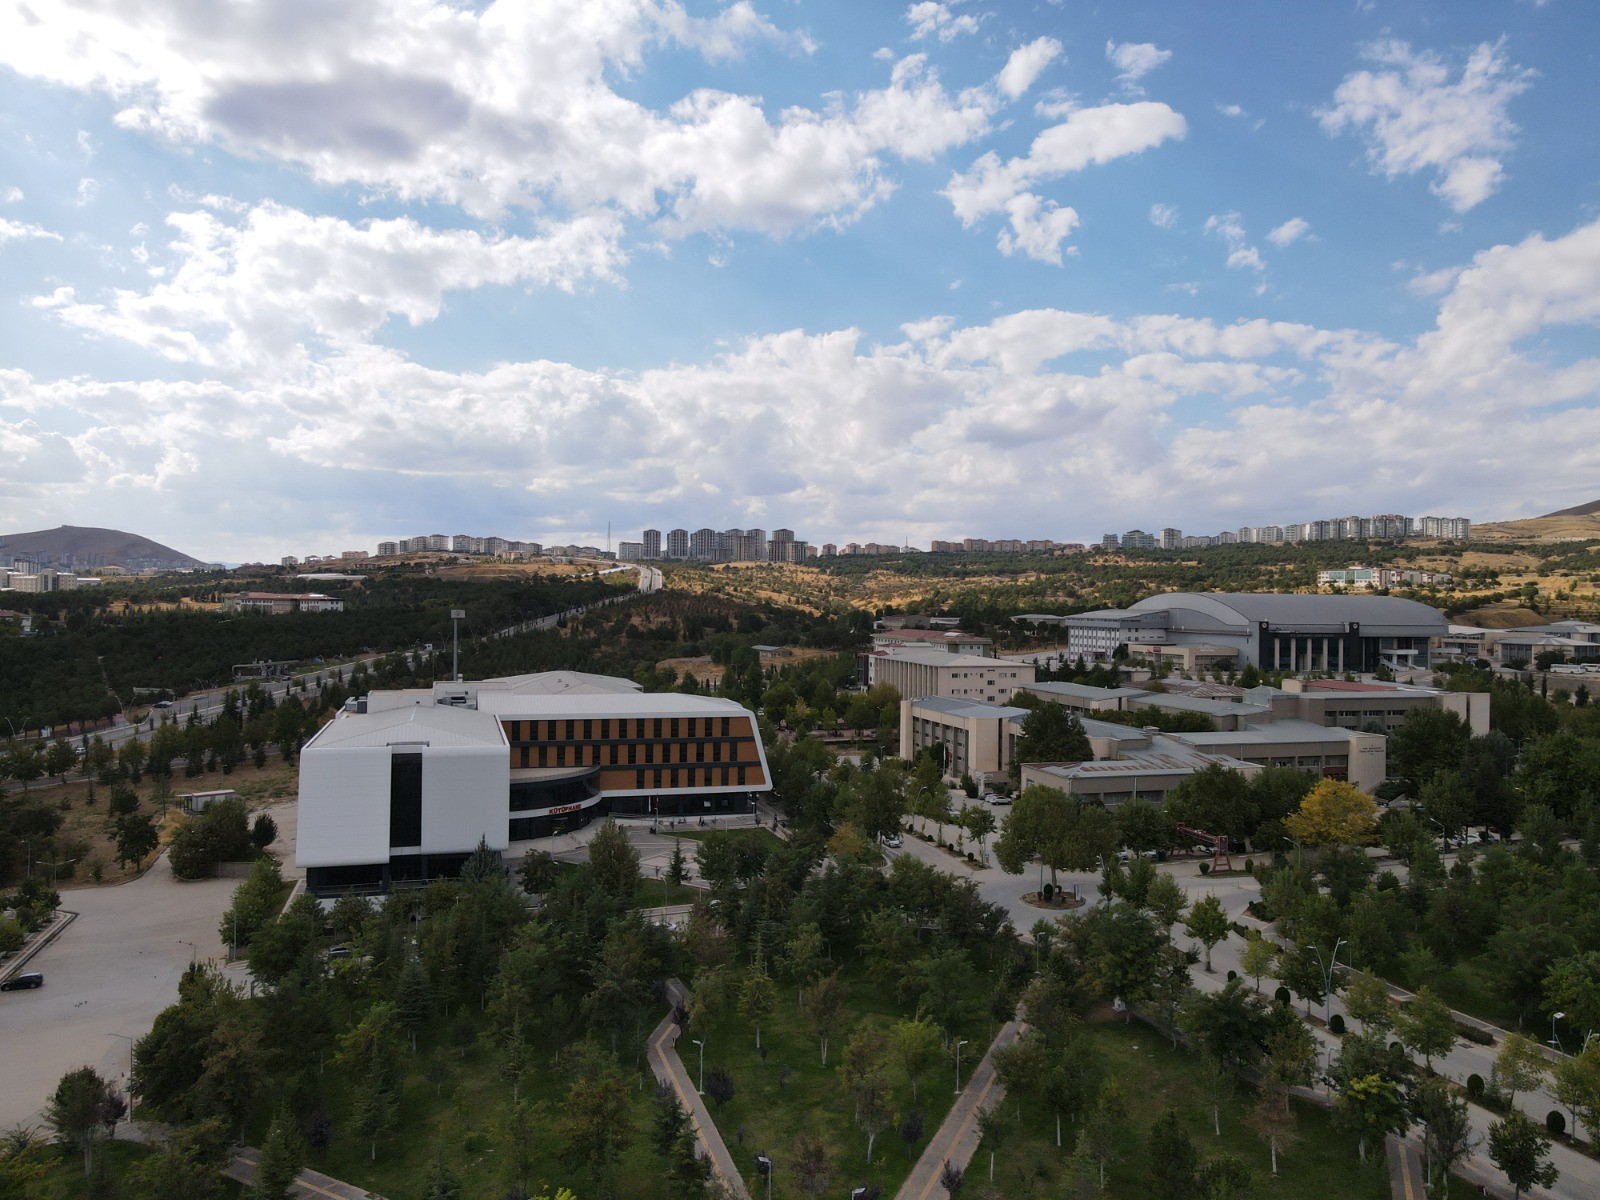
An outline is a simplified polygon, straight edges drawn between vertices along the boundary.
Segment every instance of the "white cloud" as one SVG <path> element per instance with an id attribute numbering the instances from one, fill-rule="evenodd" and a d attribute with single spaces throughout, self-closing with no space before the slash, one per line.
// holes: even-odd
<path id="1" fill-rule="evenodd" d="M 1006 208 L 1011 199 L 1040 182 L 1070 174 L 1092 164 L 1102 164 L 1186 136 L 1185 119 L 1163 103 L 1141 102 L 1132 104 L 1115 104 L 1076 110 L 1064 121 L 1037 134 L 1027 155 L 1002 161 L 993 151 L 979 158 L 967 173 L 954 173 L 944 193 L 965 225 L 970 225 L 985 215 Z"/>
<path id="2" fill-rule="evenodd" d="M 755 504 L 823 537 L 881 525 L 919 540 L 982 528 L 1068 536 L 1063 504 L 1088 528 L 1138 512 L 1182 513 L 1185 527 L 1223 527 L 1230 505 L 1287 504 L 1284 519 L 1361 507 L 1378 478 L 1397 507 L 1433 505 L 1487 515 L 1547 489 L 1549 480 L 1600 476 L 1600 359 L 1551 356 L 1546 331 L 1600 323 L 1600 220 L 1553 239 L 1538 236 L 1478 253 L 1441 298 L 1435 328 L 1404 345 L 1364 332 L 1254 319 L 1227 324 L 1157 312 L 1124 319 L 1091 312 L 1028 309 L 969 326 L 936 316 L 907 324 L 899 345 L 867 345 L 857 329 L 753 336 L 711 359 L 637 371 L 596 370 L 543 360 L 463 372 L 429 369 L 390 349 L 347 343 L 305 360 L 268 363 L 238 380 L 109 382 L 77 377 L 51 382 L 0 368 L 0 457 L 27 465 L 0 483 L 0 522 L 11 526 L 50 505 L 179 535 L 270 539 L 280 529 L 323 529 L 329 511 L 379 511 L 403 533 L 452 502 L 488 525 L 510 510 L 522 514 L 510 536 L 603 530 L 607 514 L 640 527 L 662 516 L 731 525 Z M 1206 426 L 1172 430 L 1170 416 L 1185 399 L 1208 403 Z M 1369 469 L 1349 478 L 1327 470 L 1329 445 Z M 305 302 L 320 310 L 331 302 L 312 291 Z"/>
<path id="3" fill-rule="evenodd" d="M 1267 235 L 1267 239 L 1280 248 L 1289 246 L 1294 242 L 1310 234 L 1310 223 L 1300 217 L 1294 217 L 1274 228 Z"/>
<path id="4" fill-rule="evenodd" d="M 1019 252 L 1035 260 L 1062 265 L 1061 244 L 1080 223 L 1078 215 L 1072 207 L 1062 207 L 1031 193 L 1022 193 L 1011 198 L 1006 207 L 1010 228 L 999 232 L 997 244 L 1002 253 L 1009 257 Z"/>
<path id="5" fill-rule="evenodd" d="M 1127 43 L 1117 44 L 1108 40 L 1105 50 L 1106 58 L 1119 72 L 1118 78 L 1124 85 L 1133 86 L 1148 73 L 1170 60 L 1173 52 L 1159 49 L 1153 43 Z"/>
<path id="6" fill-rule="evenodd" d="M 1439 295 L 1450 289 L 1462 273 L 1462 267 L 1446 267 L 1438 270 L 1417 275 L 1407 283 L 1407 287 L 1414 295 L 1423 296 Z"/>
<path id="7" fill-rule="evenodd" d="M 952 12 L 952 4 L 931 0 L 920 0 L 907 8 L 904 18 L 912 27 L 911 38 L 918 39 L 936 36 L 939 41 L 947 43 L 962 35 L 977 33 L 980 26 L 980 19 L 970 14 L 956 14 Z"/>
<path id="8" fill-rule="evenodd" d="M 1509 64 L 1501 45 L 1480 44 L 1452 82 L 1452 70 L 1439 56 L 1427 51 L 1414 52 L 1404 41 L 1390 40 L 1367 45 L 1363 55 L 1380 69 L 1349 74 L 1334 92 L 1334 105 L 1317 113 L 1323 129 L 1333 135 L 1350 128 L 1366 134 L 1370 164 L 1389 178 L 1427 171 L 1435 177 L 1429 188 L 1461 213 L 1494 194 L 1503 178 L 1502 156 L 1513 149 L 1516 129 L 1507 112 L 1511 100 L 1530 86 L 1533 73 Z"/>
<path id="9" fill-rule="evenodd" d="M 1041 37 L 1013 51 L 996 79 L 997 84 L 1003 94 L 1014 101 L 1030 89 L 1044 69 L 1062 53 L 1061 43 L 1054 38 Z"/>
<path id="10" fill-rule="evenodd" d="M 40 303 L 70 325 L 140 345 L 169 358 L 228 368 L 302 355 L 297 339 L 307 334 L 344 343 L 371 336 L 391 314 L 418 326 L 437 317 L 447 292 L 499 283 L 572 289 L 586 279 L 611 279 L 623 259 L 618 247 L 619 222 L 603 213 L 564 224 L 546 223 L 539 236 L 486 238 L 474 231 L 429 229 L 408 218 L 351 223 L 266 203 L 253 208 L 239 224 L 228 224 L 210 212 L 173 213 L 166 222 L 174 232 L 171 277 L 142 292 L 118 289 L 107 303 L 87 303 L 66 287 Z"/>
<path id="11" fill-rule="evenodd" d="M 1156 203 L 1151 206 L 1149 213 L 1150 222 L 1159 228 L 1170 229 L 1175 225 L 1178 217 L 1178 211 L 1176 207 L 1171 205 Z"/>
<path id="12" fill-rule="evenodd" d="M 15 186 L 10 186 L 5 189 L 4 193 L 0 197 L 5 203 L 16 203 L 21 202 L 24 198 L 24 194 L 21 189 Z"/>
<path id="13" fill-rule="evenodd" d="M 61 236 L 36 224 L 16 222 L 0 217 L 0 248 L 10 241 L 30 239 L 43 239 L 61 241 Z"/>
<path id="14" fill-rule="evenodd" d="M 1241 118 L 1247 115 L 1245 109 L 1240 105 L 1236 103 L 1224 104 L 1218 103 L 1216 106 L 1218 112 L 1231 118 Z"/>
<path id="15" fill-rule="evenodd" d="M 996 99 L 985 91 L 951 97 L 927 69 L 897 64 L 890 85 L 767 116 L 760 99 L 700 88 L 660 111 L 622 94 L 612 83 L 637 71 L 657 45 L 682 44 L 711 59 L 730 58 L 759 45 L 805 54 L 809 40 L 782 32 L 742 1 L 704 19 L 689 16 L 674 0 L 548 0 L 536 6 L 501 0 L 479 7 L 428 0 L 375 0 L 319 6 L 316 20 L 268 0 L 240 0 L 223 22 L 190 5 L 127 5 L 108 0 L 34 0 L 28 8 L 0 9 L 0 60 L 26 76 L 108 95 L 121 105 L 118 125 L 181 143 L 211 144 L 300 166 L 322 185 L 353 186 L 391 201 L 441 201 L 495 219 L 511 209 L 579 218 L 601 207 L 679 236 L 713 226 L 783 235 L 818 225 L 849 222 L 892 190 L 884 156 L 923 158 L 984 133 Z"/>
<path id="16" fill-rule="evenodd" d="M 1231 212 L 1215 214 L 1206 219 L 1204 230 L 1221 238 L 1228 247 L 1227 265 L 1229 269 L 1251 269 L 1259 272 L 1265 270 L 1265 264 L 1256 247 L 1250 244 L 1239 213 Z"/>

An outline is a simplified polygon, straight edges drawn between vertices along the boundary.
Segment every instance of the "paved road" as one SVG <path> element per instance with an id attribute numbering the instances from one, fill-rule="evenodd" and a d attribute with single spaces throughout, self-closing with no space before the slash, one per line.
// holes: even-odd
<path id="1" fill-rule="evenodd" d="M 178 981 L 193 956 L 219 957 L 224 949 L 216 928 L 238 881 L 225 879 L 181 883 L 172 878 L 164 853 L 143 877 L 120 886 L 62 891 L 62 906 L 80 915 L 62 937 L 28 964 L 46 977 L 40 990 L 0 994 L 0 1056 L 5 1084 L 0 1090 L 0 1129 L 20 1123 L 37 1126 L 45 1099 L 65 1071 L 88 1064 L 124 1086 L 130 1062 L 130 1041 L 147 1033 L 156 1015 L 176 998 Z"/>
<path id="2" fill-rule="evenodd" d="M 676 1041 L 680 1032 L 670 1011 L 651 1034 L 646 1054 L 655 1077 L 670 1086 L 689 1114 L 702 1150 L 731 1194 L 739 1200 L 750 1200 L 744 1181 L 707 1107 L 676 1050 Z M 688 993 L 680 981 L 672 979 L 668 981 L 668 995 L 674 1007 L 687 1003 Z"/>
<path id="3" fill-rule="evenodd" d="M 978 1119 L 981 1113 L 992 1111 L 1004 1099 L 1005 1090 L 999 1081 L 993 1059 L 995 1051 L 1011 1045 L 1027 1027 L 1014 1019 L 1003 1026 L 989 1049 L 975 1068 L 969 1080 L 896 1195 L 896 1200 L 934 1200 L 939 1195 L 940 1177 L 946 1161 L 965 1170 L 982 1140 Z"/>

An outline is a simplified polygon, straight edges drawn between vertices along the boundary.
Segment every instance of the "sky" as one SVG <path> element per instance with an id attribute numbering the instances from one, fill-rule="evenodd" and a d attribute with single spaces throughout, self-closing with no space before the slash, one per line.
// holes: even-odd
<path id="1" fill-rule="evenodd" d="M 594 543 L 651 528 L 787 527 L 816 543 L 1003 536 L 1084 540 L 1136 527 L 1197 533 L 1358 513 L 1524 517 L 1600 498 L 1600 63 L 1600 7 L 1587 0 L 1240 0 L 1223 6 L 1152 0 L 670 3 L 665 0 L 5 0 L 0 5 L 0 533 L 71 524 L 126 528 L 209 560 L 246 561 L 355 549 L 424 532 Z"/>

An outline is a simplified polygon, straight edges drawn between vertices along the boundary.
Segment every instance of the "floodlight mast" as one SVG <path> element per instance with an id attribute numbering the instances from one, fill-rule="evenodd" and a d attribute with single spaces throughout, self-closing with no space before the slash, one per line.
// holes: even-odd
<path id="1" fill-rule="evenodd" d="M 465 618 L 465 611 L 460 609 L 453 609 L 449 612 L 452 623 L 452 680 L 459 683 L 461 679 L 459 669 L 459 652 L 458 621 Z"/>

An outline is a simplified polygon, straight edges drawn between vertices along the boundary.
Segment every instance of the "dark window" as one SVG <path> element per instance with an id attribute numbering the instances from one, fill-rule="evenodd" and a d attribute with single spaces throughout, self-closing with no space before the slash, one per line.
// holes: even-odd
<path id="1" fill-rule="evenodd" d="M 422 839 L 422 755 L 418 753 L 392 754 L 391 761 L 390 830 L 389 845 L 393 847 L 420 846 Z"/>
<path id="2" fill-rule="evenodd" d="M 617 765 L 619 761 L 619 746 L 614 743 L 609 746 L 609 765 Z"/>
<path id="3" fill-rule="evenodd" d="M 728 786 L 730 782 L 730 768 L 724 765 L 720 770 L 720 781 L 722 786 Z"/>
<path id="4" fill-rule="evenodd" d="M 685 722 L 686 732 L 686 736 L 691 737 L 696 736 L 696 719 L 692 718 L 688 718 Z"/>
<path id="5" fill-rule="evenodd" d="M 583 720 L 583 733 L 582 735 L 585 740 L 591 740 L 593 736 L 592 730 L 593 722 L 589 719 Z"/>
<path id="6" fill-rule="evenodd" d="M 645 786 L 645 773 L 643 769 L 640 769 L 635 772 L 635 789 L 643 789 Z"/>
<path id="7" fill-rule="evenodd" d="M 638 761 L 637 754 L 639 748 L 637 744 L 630 742 L 627 747 L 627 763 L 634 764 Z"/>
<path id="8" fill-rule="evenodd" d="M 602 739 L 609 739 L 611 735 L 611 723 L 609 719 L 602 719 L 600 727 L 600 735 Z"/>
<path id="9" fill-rule="evenodd" d="M 658 739 L 663 736 L 663 718 L 653 718 L 653 737 Z"/>
<path id="10" fill-rule="evenodd" d="M 724 737 L 731 736 L 731 718 L 725 717 L 721 719 L 721 735 Z"/>
<path id="11" fill-rule="evenodd" d="M 537 764 L 539 768 L 547 768 L 549 764 L 548 761 L 548 746 L 540 745 L 537 751 L 538 760 Z"/>
<path id="12" fill-rule="evenodd" d="M 705 761 L 706 744 L 702 741 L 695 743 L 695 761 L 702 763 Z"/>
<path id="13" fill-rule="evenodd" d="M 745 785 L 747 781 L 746 777 L 747 769 L 744 765 L 739 765 L 737 769 L 737 783 L 741 786 Z"/>
<path id="14" fill-rule="evenodd" d="M 677 739 L 680 735 L 680 720 L 674 717 L 670 722 L 670 736 Z"/>
<path id="15" fill-rule="evenodd" d="M 662 786 L 663 780 L 663 770 L 658 767 L 653 770 L 653 787 L 659 790 Z"/>
<path id="16" fill-rule="evenodd" d="M 636 719 L 635 724 L 635 737 L 640 738 L 645 738 L 645 729 L 646 723 L 644 719 Z"/>
<path id="17" fill-rule="evenodd" d="M 566 731 L 566 738 L 570 740 L 574 739 L 576 735 L 576 725 L 577 723 L 575 719 L 569 719 L 565 721 Z"/>
<path id="18" fill-rule="evenodd" d="M 675 788 L 680 787 L 680 768 L 673 767 L 670 773 L 670 785 Z"/>

